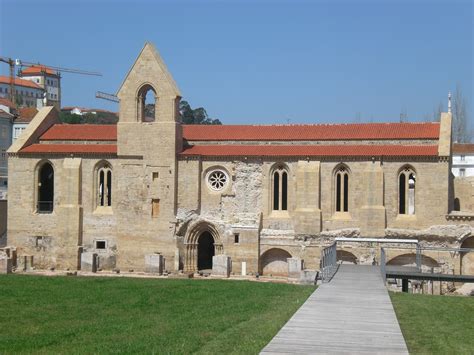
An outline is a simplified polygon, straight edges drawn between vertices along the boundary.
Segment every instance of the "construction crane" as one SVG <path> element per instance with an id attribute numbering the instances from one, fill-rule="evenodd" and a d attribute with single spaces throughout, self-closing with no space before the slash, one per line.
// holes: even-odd
<path id="1" fill-rule="evenodd" d="M 4 57 L 0 57 L 0 61 L 8 64 L 10 69 L 10 78 L 9 82 L 10 88 L 9 92 L 10 94 L 10 101 L 15 104 L 15 99 L 14 101 L 15 95 L 15 85 L 14 81 L 15 75 L 15 66 L 16 62 L 13 59 Z"/>
<path id="2" fill-rule="evenodd" d="M 102 76 L 102 74 L 98 72 L 88 71 L 76 69 L 60 67 L 24 61 L 18 59 L 14 59 L 0 56 L 0 61 L 8 64 L 10 68 L 10 82 L 9 80 L 10 88 L 10 99 L 12 103 L 16 105 L 15 94 L 15 66 L 19 66 L 20 68 L 19 72 L 21 73 L 21 68 L 26 67 L 31 67 L 36 66 L 42 68 L 48 68 L 58 72 L 61 72 L 77 74 L 95 76 Z"/>
<path id="3" fill-rule="evenodd" d="M 97 91 L 96 94 L 96 98 L 104 99 L 110 101 L 116 102 L 117 103 L 119 102 L 119 98 L 115 95 L 114 94 L 110 94 L 99 91 Z"/>

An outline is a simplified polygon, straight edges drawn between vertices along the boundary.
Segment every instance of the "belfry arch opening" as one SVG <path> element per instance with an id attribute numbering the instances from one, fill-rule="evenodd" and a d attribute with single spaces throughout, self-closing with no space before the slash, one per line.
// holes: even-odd
<path id="1" fill-rule="evenodd" d="M 138 93 L 137 98 L 137 107 L 138 113 L 137 111 L 138 120 L 142 122 L 154 122 L 156 118 L 156 106 L 158 101 L 155 89 L 150 85 L 146 85 L 142 86 Z"/>
<path id="2" fill-rule="evenodd" d="M 212 269 L 212 258 L 215 254 L 214 239 L 211 234 L 207 230 L 199 236 L 198 241 L 198 270 L 208 270 Z"/>

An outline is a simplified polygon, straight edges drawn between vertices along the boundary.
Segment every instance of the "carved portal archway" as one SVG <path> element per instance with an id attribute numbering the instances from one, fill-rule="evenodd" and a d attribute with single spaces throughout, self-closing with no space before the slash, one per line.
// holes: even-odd
<path id="1" fill-rule="evenodd" d="M 198 268 L 200 243 L 201 243 L 201 249 L 203 248 L 203 243 L 209 243 L 210 236 L 213 239 L 214 255 L 218 255 L 223 254 L 223 247 L 220 235 L 215 226 L 207 222 L 200 222 L 190 228 L 185 238 L 185 247 L 184 270 L 186 272 L 197 272 Z M 213 256 L 206 255 L 207 259 L 208 258 Z M 201 260 L 203 258 L 201 250 Z M 213 253 L 205 253 L 209 255 Z"/>

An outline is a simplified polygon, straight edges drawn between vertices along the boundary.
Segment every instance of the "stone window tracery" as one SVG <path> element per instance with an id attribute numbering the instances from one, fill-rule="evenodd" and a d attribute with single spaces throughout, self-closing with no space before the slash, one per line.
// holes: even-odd
<path id="1" fill-rule="evenodd" d="M 335 212 L 348 212 L 349 202 L 349 173 L 348 169 L 344 166 L 340 166 L 336 171 L 335 176 Z"/>
<path id="2" fill-rule="evenodd" d="M 411 167 L 406 167 L 402 169 L 399 175 L 398 181 L 399 185 L 399 214 L 415 215 L 415 195 L 416 175 L 414 171 Z"/>
<path id="3" fill-rule="evenodd" d="M 97 206 L 101 206 L 106 207 L 112 205 L 112 171 L 111 167 L 107 164 L 103 164 L 97 171 Z"/>
<path id="4" fill-rule="evenodd" d="M 229 177 L 227 173 L 223 170 L 219 169 L 214 169 L 216 170 L 212 170 L 207 174 L 206 179 L 207 185 L 212 191 L 216 191 L 216 192 L 224 190 L 227 186 L 229 181 Z"/>
<path id="5" fill-rule="evenodd" d="M 275 169 L 273 173 L 273 210 L 278 211 L 284 211 L 288 210 L 288 173 L 286 169 L 282 164 Z"/>

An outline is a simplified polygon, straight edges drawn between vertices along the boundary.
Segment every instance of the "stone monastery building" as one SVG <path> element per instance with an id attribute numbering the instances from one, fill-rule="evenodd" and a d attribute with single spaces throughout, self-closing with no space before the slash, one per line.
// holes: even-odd
<path id="1" fill-rule="evenodd" d="M 252 125 L 194 126 L 180 124 L 179 104 L 181 93 L 154 46 L 146 43 L 119 89 L 120 111 L 118 125 L 60 125 L 55 107 L 44 107 L 9 150 L 8 244 L 17 248 L 17 255 L 33 255 L 35 268 L 79 269 L 83 253 L 97 253 L 101 269 L 144 270 L 146 255 L 160 253 L 165 257 L 165 270 L 190 272 L 212 268 L 212 256 L 222 254 L 231 257 L 233 272 L 240 273 L 243 261 L 249 273 L 286 274 L 287 257 L 304 258 L 306 268 L 318 269 L 321 248 L 331 243 L 336 236 L 392 238 L 417 238 L 427 244 L 441 240 L 448 246 L 459 247 L 471 233 L 433 236 L 433 226 L 450 228 L 461 222 L 451 217 L 454 189 L 450 176 L 451 132 L 451 113 L 443 113 L 439 123 L 387 123 L 320 125 Z M 342 254 L 342 258 L 352 259 L 359 263 L 372 262 L 373 258 L 362 249 L 355 248 Z M 146 93 L 151 90 L 156 98 L 155 118 L 145 118 L 144 102 Z"/>

